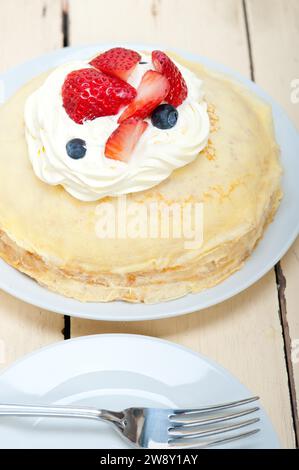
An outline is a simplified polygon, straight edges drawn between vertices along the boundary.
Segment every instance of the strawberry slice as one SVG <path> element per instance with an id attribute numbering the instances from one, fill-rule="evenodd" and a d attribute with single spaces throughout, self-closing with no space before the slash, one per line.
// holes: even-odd
<path id="1" fill-rule="evenodd" d="M 111 134 L 106 143 L 105 150 L 105 156 L 108 158 L 125 162 L 128 162 L 141 136 L 145 131 L 148 126 L 148 124 L 144 121 L 142 119 L 133 117 L 121 123 L 115 131 Z"/>
<path id="2" fill-rule="evenodd" d="M 99 117 L 113 115 L 117 114 L 121 108 L 129 104 L 136 96 L 136 90 L 129 84 L 118 78 L 109 76 L 93 68 L 87 68 L 70 72 L 67 76 L 62 87 L 62 93 L 63 105 L 69 117 L 79 124 L 81 124 L 86 120 L 92 120 Z"/>
<path id="3" fill-rule="evenodd" d="M 164 75 L 152 70 L 150 70 L 145 73 L 137 90 L 137 96 L 124 111 L 117 122 L 122 122 L 131 117 L 139 117 L 143 119 L 149 116 L 154 109 L 163 101 L 168 94 L 170 87 L 167 79 Z"/>
<path id="4" fill-rule="evenodd" d="M 180 105 L 186 98 L 188 94 L 188 90 L 187 85 L 179 69 L 169 57 L 162 51 L 157 50 L 152 52 L 152 59 L 154 66 L 156 70 L 164 75 L 168 80 L 170 85 L 170 89 L 165 101 L 170 104 L 176 107 Z"/>
<path id="5" fill-rule="evenodd" d="M 141 59 L 141 56 L 135 51 L 119 47 L 108 50 L 93 59 L 89 64 L 97 69 L 109 75 L 115 76 L 125 81 L 126 81 L 133 71 Z"/>

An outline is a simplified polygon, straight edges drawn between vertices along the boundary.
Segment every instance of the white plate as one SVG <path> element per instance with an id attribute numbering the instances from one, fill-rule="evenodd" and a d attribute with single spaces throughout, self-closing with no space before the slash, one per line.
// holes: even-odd
<path id="1" fill-rule="evenodd" d="M 164 341 L 144 336 L 115 334 L 84 337 L 58 343 L 29 355 L 13 365 L 0 375 L 0 403 L 29 403 L 78 404 L 118 410 L 131 406 L 177 407 L 195 407 L 241 399 L 254 395 L 254 391 L 250 392 L 229 373 L 208 359 L 180 346 Z M 99 422 L 64 419 L 40 418 L 0 418 L 0 448 L 128 448 L 125 442 L 107 425 Z M 224 448 L 279 448 L 280 444 L 269 420 L 264 411 L 260 410 L 255 414 L 261 418 L 259 425 L 261 432 L 251 437 L 226 446 Z"/>
<path id="2" fill-rule="evenodd" d="M 299 232 L 299 139 L 298 132 L 288 118 L 285 112 L 264 92 L 256 85 L 247 79 L 219 64 L 213 62 L 209 59 L 177 50 L 182 57 L 205 64 L 213 69 L 227 74 L 240 81 L 272 105 L 277 139 L 282 151 L 282 162 L 284 169 L 283 183 L 284 197 L 274 221 L 268 228 L 257 248 L 241 270 L 237 272 L 219 285 L 198 294 L 191 294 L 179 299 L 152 305 L 134 304 L 123 302 L 97 303 L 83 303 L 55 294 L 40 286 L 28 277 L 20 273 L 1 261 L 0 266 L 0 287 L 14 296 L 39 307 L 59 313 L 98 320 L 123 321 L 131 321 L 164 318 L 183 314 L 199 310 L 214 305 L 227 299 L 247 288 L 269 271 L 288 249 L 295 239 Z M 0 80 L 4 80 L 5 97 L 7 98 L 29 79 L 46 70 L 69 60 L 88 57 L 97 53 L 97 51 L 115 46 L 115 44 L 99 45 L 62 49 L 21 65 L 0 76 Z M 131 48 L 149 50 L 149 46 L 130 44 Z"/>

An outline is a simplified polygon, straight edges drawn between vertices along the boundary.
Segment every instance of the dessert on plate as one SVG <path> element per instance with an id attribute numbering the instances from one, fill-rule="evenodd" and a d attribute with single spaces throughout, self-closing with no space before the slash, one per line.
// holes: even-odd
<path id="1" fill-rule="evenodd" d="M 0 256 L 11 265 L 57 293 L 83 301 L 104 301 L 121 300 L 152 303 L 172 299 L 214 286 L 240 268 L 254 249 L 276 212 L 282 195 L 280 187 L 281 169 L 270 107 L 239 84 L 196 63 L 192 63 L 162 51 L 135 51 L 118 47 L 107 51 L 101 51 L 94 57 L 62 64 L 55 69 L 34 79 L 21 88 L 0 110 Z"/>

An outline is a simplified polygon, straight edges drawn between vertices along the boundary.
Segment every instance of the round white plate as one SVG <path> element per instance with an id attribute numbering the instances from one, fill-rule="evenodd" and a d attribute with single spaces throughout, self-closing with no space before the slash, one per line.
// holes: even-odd
<path id="1" fill-rule="evenodd" d="M 98 320 L 123 321 L 131 321 L 164 318 L 183 314 L 199 310 L 214 305 L 227 299 L 247 288 L 259 279 L 275 265 L 288 249 L 295 239 L 299 232 L 299 137 L 298 132 L 285 113 L 270 97 L 251 81 L 228 69 L 224 66 L 213 62 L 206 58 L 176 50 L 184 58 L 200 62 L 218 71 L 229 75 L 242 83 L 272 105 L 277 139 L 282 151 L 282 163 L 284 168 L 283 183 L 284 197 L 274 221 L 268 228 L 257 248 L 242 269 L 220 284 L 203 292 L 196 294 L 191 294 L 179 299 L 152 305 L 134 304 L 123 302 L 97 303 L 83 303 L 55 294 L 40 286 L 33 280 L 0 261 L 0 287 L 12 295 L 36 306 L 62 314 Z M 0 76 L 4 84 L 4 90 L 6 99 L 25 83 L 34 76 L 69 60 L 88 57 L 96 54 L 99 50 L 112 48 L 115 44 L 98 45 L 62 49 L 21 65 Z M 152 49 L 148 46 L 131 44 L 127 46 L 137 49 Z"/>
<path id="2" fill-rule="evenodd" d="M 144 336 L 115 334 L 84 337 L 58 343 L 29 355 L 13 365 L 0 375 L 0 403 L 20 403 L 73 405 L 77 404 L 119 410 L 132 406 L 177 407 L 195 407 L 247 398 L 254 395 L 254 391 L 250 392 L 225 370 L 206 358 L 172 343 Z M 5 418 L 0 418 L 0 448 L 127 448 L 127 444 L 108 426 L 100 422 L 64 419 L 40 418 Z M 262 431 L 253 436 L 226 446 L 224 448 L 280 448 L 279 441 L 265 412 L 261 409 L 255 415 L 262 419 L 258 426 Z"/>

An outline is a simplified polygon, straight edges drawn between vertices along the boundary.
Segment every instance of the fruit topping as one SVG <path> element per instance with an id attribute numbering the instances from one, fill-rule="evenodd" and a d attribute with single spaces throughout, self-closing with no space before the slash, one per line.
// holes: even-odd
<path id="1" fill-rule="evenodd" d="M 150 70 L 145 73 L 137 90 L 137 96 L 124 111 L 119 118 L 119 123 L 131 117 L 138 117 L 143 119 L 149 116 L 152 112 L 165 98 L 169 92 L 169 83 L 166 77 L 158 72 Z"/>
<path id="2" fill-rule="evenodd" d="M 115 115 L 119 112 L 121 108 L 129 104 L 136 96 L 136 90 L 129 84 L 118 78 L 109 76 L 93 68 L 87 68 L 70 72 L 65 79 L 62 89 L 62 93 L 63 105 L 69 117 L 79 124 L 81 124 L 86 120 L 91 120 L 103 116 Z"/>
<path id="3" fill-rule="evenodd" d="M 168 80 L 170 85 L 170 89 L 168 94 L 165 99 L 166 102 L 176 107 L 180 105 L 186 98 L 188 94 L 188 91 L 186 83 L 179 69 L 169 57 L 162 51 L 157 50 L 152 52 L 152 59 L 154 66 L 156 70 L 164 75 Z"/>
<path id="4" fill-rule="evenodd" d="M 83 140 L 79 138 L 75 138 L 71 140 L 66 144 L 66 150 L 69 157 L 73 159 L 80 159 L 84 157 L 86 153 L 86 142 Z"/>
<path id="5" fill-rule="evenodd" d="M 108 50 L 93 59 L 89 64 L 97 69 L 105 73 L 119 78 L 125 81 L 128 79 L 141 59 L 141 56 L 135 51 L 119 47 Z"/>
<path id="6" fill-rule="evenodd" d="M 154 110 L 151 116 L 151 121 L 154 127 L 161 129 L 168 129 L 172 128 L 176 125 L 178 117 L 178 113 L 177 109 L 173 106 L 169 104 L 161 104 Z"/>
<path id="7" fill-rule="evenodd" d="M 115 131 L 111 134 L 106 143 L 105 150 L 105 156 L 108 158 L 125 162 L 128 162 L 141 136 L 145 131 L 148 126 L 148 124 L 141 119 L 133 117 L 121 123 Z"/>

